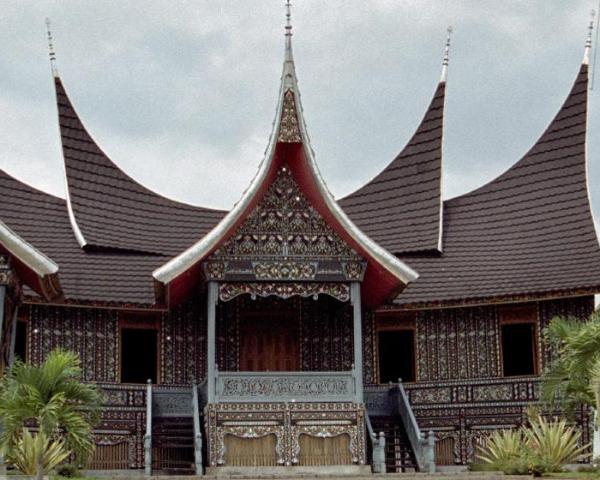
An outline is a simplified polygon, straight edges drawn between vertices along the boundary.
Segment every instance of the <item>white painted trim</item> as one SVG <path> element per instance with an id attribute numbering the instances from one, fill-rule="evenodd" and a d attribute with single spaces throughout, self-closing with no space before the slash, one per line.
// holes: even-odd
<path id="1" fill-rule="evenodd" d="M 58 271 L 58 265 L 37 249 L 19 236 L 0 220 L 0 243 L 15 257 L 33 271 L 40 277 L 56 274 Z"/>
<path id="2" fill-rule="evenodd" d="M 66 174 L 66 170 L 65 171 L 66 199 L 68 214 L 71 226 L 75 237 L 80 247 L 83 248 L 88 244 L 84 237 L 77 223 L 75 215 L 72 206 L 70 196 L 68 180 Z M 65 164 L 65 170 L 66 166 Z"/>
<path id="3" fill-rule="evenodd" d="M 403 283 L 406 284 L 417 279 L 419 275 L 399 259 L 374 242 L 353 223 L 337 203 L 325 183 L 318 169 L 310 143 L 304 119 L 293 59 L 290 36 L 286 36 L 285 56 L 278 102 L 274 125 L 264 159 L 261 163 L 257 174 L 234 208 L 204 237 L 191 247 L 156 270 L 152 274 L 155 279 L 163 284 L 167 284 L 205 257 L 211 250 L 217 246 L 229 230 L 241 217 L 249 205 L 262 184 L 273 161 L 275 148 L 277 141 L 285 92 L 290 88 L 295 92 L 296 107 L 301 135 L 303 140 L 303 146 L 310 170 L 314 177 L 318 188 L 327 206 L 336 219 L 352 238 L 374 259 L 388 271 Z"/>

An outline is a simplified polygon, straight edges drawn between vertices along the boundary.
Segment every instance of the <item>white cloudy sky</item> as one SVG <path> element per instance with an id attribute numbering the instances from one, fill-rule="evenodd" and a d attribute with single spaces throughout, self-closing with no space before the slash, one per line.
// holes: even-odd
<path id="1" fill-rule="evenodd" d="M 283 0 L 143 1 L 8 1 L 4 1 L 0 40 L 0 168 L 42 190 L 64 197 L 64 178 L 53 91 L 46 46 L 44 18 L 51 17 L 61 78 L 85 125 L 108 155 L 137 181 L 169 197 L 201 205 L 229 208 L 247 185 L 261 160 L 273 119 L 283 51 Z M 444 144 L 444 189 L 446 198 L 468 191 L 495 177 L 523 155 L 545 128 L 567 95 L 581 62 L 590 11 L 598 0 L 329 0 L 296 0 L 294 7 L 294 50 L 307 122 L 322 173 L 336 196 L 347 194 L 376 174 L 400 151 L 420 121 L 438 81 L 447 26 L 454 26 L 446 106 Z M 600 71 L 596 90 L 590 92 L 589 139 L 590 184 L 597 217 L 600 212 Z"/>

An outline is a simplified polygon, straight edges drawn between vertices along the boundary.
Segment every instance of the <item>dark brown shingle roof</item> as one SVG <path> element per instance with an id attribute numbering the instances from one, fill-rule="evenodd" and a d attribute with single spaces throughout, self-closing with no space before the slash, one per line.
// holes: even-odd
<path id="1" fill-rule="evenodd" d="M 104 253 L 84 251 L 77 244 L 70 225 L 65 201 L 61 199 L 32 188 L 13 178 L 0 169 L 0 190 L 3 200 L 0 204 L 0 218 L 17 234 L 52 258 L 59 266 L 58 274 L 65 297 L 69 300 L 77 300 L 83 302 L 121 302 L 133 304 L 152 304 L 154 300 L 153 284 L 151 274 L 153 269 L 165 262 L 168 257 L 155 255 L 138 255 L 119 253 Z"/>
<path id="2" fill-rule="evenodd" d="M 598 291 L 600 286 L 600 253 L 589 202 L 587 187 L 585 145 L 586 136 L 588 65 L 582 65 L 573 88 L 564 104 L 543 135 L 524 157 L 503 174 L 486 185 L 470 193 L 444 202 L 443 256 L 439 258 L 406 258 L 407 263 L 419 272 L 420 278 L 408 286 L 395 302 L 400 305 L 462 301 L 472 299 L 533 294 L 588 289 Z"/>
<path id="3" fill-rule="evenodd" d="M 76 223 L 89 247 L 109 248 L 159 254 L 174 255 L 187 248 L 203 236 L 224 216 L 225 212 L 183 204 L 163 197 L 137 183 L 114 164 L 97 145 L 82 124 L 67 95 L 60 79 L 56 77 L 55 82 L 61 136 L 70 200 Z"/>
<path id="4" fill-rule="evenodd" d="M 435 252 L 439 250 L 440 244 L 442 135 L 445 89 L 445 81 L 438 85 L 430 105 L 420 125 L 410 141 L 402 151 L 382 172 L 361 188 L 338 202 L 355 224 L 374 240 L 392 253 Z"/>

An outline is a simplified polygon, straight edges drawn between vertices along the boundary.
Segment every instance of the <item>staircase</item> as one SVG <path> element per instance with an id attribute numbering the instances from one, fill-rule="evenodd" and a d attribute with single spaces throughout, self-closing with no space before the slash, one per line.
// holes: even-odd
<path id="1" fill-rule="evenodd" d="M 150 476 L 153 472 L 171 475 L 197 475 L 202 474 L 202 441 L 199 396 L 198 389 L 195 384 L 190 387 L 153 387 L 148 383 L 147 392 L 146 433 L 144 439 L 145 465 L 145 475 Z"/>
<path id="2" fill-rule="evenodd" d="M 177 475 L 194 474 L 194 434 L 193 421 L 192 417 L 187 416 L 179 417 L 154 417 L 152 428 L 152 470 L 158 472 L 168 474 Z"/>
<path id="3" fill-rule="evenodd" d="M 385 460 L 387 473 L 400 472 L 426 472 L 433 473 L 435 469 L 435 448 L 433 435 L 427 437 L 421 433 L 402 382 L 395 385 L 383 386 L 370 386 L 365 389 L 365 402 L 372 429 L 371 435 L 379 435 L 379 432 L 383 432 L 385 437 Z M 384 462 L 381 454 L 379 465 Z"/>
<path id="4" fill-rule="evenodd" d="M 387 417 L 372 417 L 371 420 L 375 433 L 383 432 L 386 440 L 385 449 L 386 472 L 390 473 L 396 473 L 415 472 L 418 470 L 416 458 L 403 425 L 399 418 Z"/>

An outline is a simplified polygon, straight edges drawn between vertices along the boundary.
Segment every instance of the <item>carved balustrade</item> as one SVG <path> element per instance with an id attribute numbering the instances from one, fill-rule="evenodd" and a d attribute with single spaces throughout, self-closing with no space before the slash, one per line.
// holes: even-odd
<path id="1" fill-rule="evenodd" d="M 350 402 L 357 401 L 356 375 L 355 371 L 335 372 L 218 372 L 215 376 L 215 403 L 260 402 Z"/>

